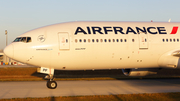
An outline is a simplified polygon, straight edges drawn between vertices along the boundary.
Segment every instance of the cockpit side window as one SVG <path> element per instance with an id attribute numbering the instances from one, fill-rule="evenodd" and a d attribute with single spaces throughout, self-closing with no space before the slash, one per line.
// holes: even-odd
<path id="1" fill-rule="evenodd" d="M 16 38 L 13 42 L 24 42 L 25 43 L 32 42 L 31 37 L 20 37 Z"/>
<path id="2" fill-rule="evenodd" d="M 31 37 L 27 37 L 27 42 L 31 42 Z"/>
<path id="3" fill-rule="evenodd" d="M 26 42 L 26 37 L 22 37 L 21 40 L 21 42 Z"/>

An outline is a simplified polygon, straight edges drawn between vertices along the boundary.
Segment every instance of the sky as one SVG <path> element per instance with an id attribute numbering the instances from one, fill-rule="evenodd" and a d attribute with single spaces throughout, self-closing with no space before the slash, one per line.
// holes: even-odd
<path id="1" fill-rule="evenodd" d="M 155 22 L 168 22 L 169 19 L 171 19 L 171 22 L 180 22 L 180 0 L 0 0 L 0 49 L 5 48 L 6 44 L 6 39 L 5 30 L 9 31 L 8 32 L 8 45 L 18 36 L 22 34 L 27 31 L 40 27 L 53 24 L 58 23 L 73 21 L 145 21 L 149 22 L 152 20 Z"/>

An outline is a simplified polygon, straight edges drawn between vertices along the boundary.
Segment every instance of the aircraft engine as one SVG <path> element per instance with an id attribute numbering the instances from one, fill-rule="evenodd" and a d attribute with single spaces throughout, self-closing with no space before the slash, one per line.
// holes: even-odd
<path id="1" fill-rule="evenodd" d="M 159 69 L 160 68 L 156 69 L 151 69 L 145 68 L 141 68 L 139 69 L 122 69 L 123 74 L 127 76 L 145 76 L 150 75 L 157 74 L 157 72 Z"/>

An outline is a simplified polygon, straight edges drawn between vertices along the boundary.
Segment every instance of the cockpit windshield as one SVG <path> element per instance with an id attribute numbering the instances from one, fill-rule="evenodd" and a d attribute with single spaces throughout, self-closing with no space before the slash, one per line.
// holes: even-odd
<path id="1" fill-rule="evenodd" d="M 27 43 L 32 41 L 31 38 L 32 37 L 20 37 L 16 38 L 13 42 L 23 42 Z"/>

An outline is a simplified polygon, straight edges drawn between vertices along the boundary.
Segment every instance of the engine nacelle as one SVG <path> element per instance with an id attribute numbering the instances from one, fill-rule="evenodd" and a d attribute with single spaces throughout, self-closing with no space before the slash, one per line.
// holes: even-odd
<path id="1" fill-rule="evenodd" d="M 150 75 L 157 74 L 157 71 L 160 69 L 151 69 L 145 68 L 141 68 L 139 69 L 122 69 L 123 74 L 127 76 L 145 76 Z"/>

